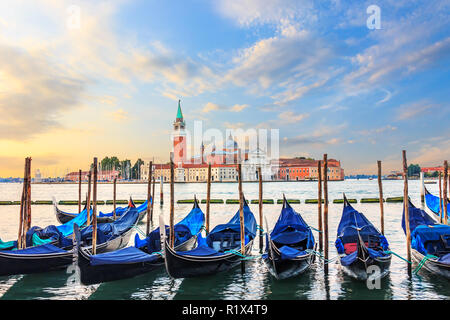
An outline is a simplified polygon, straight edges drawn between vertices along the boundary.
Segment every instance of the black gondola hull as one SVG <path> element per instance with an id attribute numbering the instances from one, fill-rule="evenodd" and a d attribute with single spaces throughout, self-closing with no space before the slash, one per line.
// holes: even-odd
<path id="1" fill-rule="evenodd" d="M 429 259 L 428 258 L 424 264 L 423 263 L 423 268 L 424 268 L 430 272 L 444 277 L 448 279 L 450 279 L 450 265 L 439 262 L 435 260 Z M 412 249 L 412 254 L 413 260 L 419 263 L 426 257 L 418 251 L 414 249 Z"/>
<path id="2" fill-rule="evenodd" d="M 0 276 L 5 276 L 17 274 L 27 274 L 44 272 L 58 270 L 67 267 L 72 261 L 73 254 L 71 250 L 67 252 L 63 253 L 40 255 L 20 255 L 22 256 L 8 254 L 4 253 L 0 253 Z"/>
<path id="3" fill-rule="evenodd" d="M 94 266 L 90 265 L 89 256 L 84 254 L 80 248 L 78 254 L 78 266 L 80 269 L 80 280 L 83 285 L 88 285 L 129 278 L 144 274 L 164 265 L 164 260 L 161 258 L 153 262 L 145 262 L 125 264 L 104 265 Z"/>
<path id="4" fill-rule="evenodd" d="M 208 257 L 178 255 L 166 242 L 165 249 L 165 263 L 168 274 L 173 278 L 187 278 L 212 275 L 221 272 L 227 271 L 241 264 L 241 256 L 230 253 L 222 256 Z M 246 245 L 245 249 L 246 255 L 252 251 L 253 239 Z"/>
<path id="5" fill-rule="evenodd" d="M 364 281 L 368 280 L 370 276 L 377 276 L 374 272 L 378 272 L 378 278 L 382 278 L 386 276 L 389 272 L 391 261 L 391 255 L 384 257 L 374 258 L 370 258 L 358 257 L 352 264 L 345 266 L 341 264 L 343 268 L 344 273 L 357 280 Z"/>
<path id="6" fill-rule="evenodd" d="M 303 273 L 309 269 L 313 261 L 314 257 L 312 253 L 292 259 L 281 259 L 281 256 L 277 248 L 276 248 L 271 241 L 272 251 L 269 251 L 266 259 L 263 259 L 271 275 L 278 279 L 285 279 L 297 276 Z"/>
<path id="7" fill-rule="evenodd" d="M 80 269 L 80 282 L 87 285 L 129 278 L 144 274 L 160 267 L 164 266 L 164 260 L 161 256 L 155 261 L 124 264 L 113 264 L 93 266 L 90 263 L 89 255 L 81 247 L 78 251 L 78 265 Z M 195 247 L 197 240 L 196 235 L 175 248 L 179 251 L 184 251 L 193 249 Z"/>
<path id="8" fill-rule="evenodd" d="M 22 255 L 14 254 L 14 252 L 0 252 L 0 276 L 6 276 L 18 274 L 28 274 L 46 272 L 65 268 L 71 264 L 73 260 L 73 248 L 68 248 L 67 252 L 63 252 L 51 254 L 44 254 Z M 128 244 L 132 231 L 134 230 L 130 229 L 122 235 L 115 238 L 107 242 L 97 245 L 97 252 L 99 253 L 113 251 L 124 247 Z M 89 246 L 87 250 L 92 250 Z"/>

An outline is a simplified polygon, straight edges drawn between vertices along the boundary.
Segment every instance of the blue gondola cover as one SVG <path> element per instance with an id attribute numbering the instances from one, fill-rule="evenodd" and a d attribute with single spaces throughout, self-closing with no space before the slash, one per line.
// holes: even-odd
<path id="1" fill-rule="evenodd" d="M 411 235 L 411 247 L 415 249 L 424 255 L 431 254 L 436 255 L 437 251 L 441 251 L 444 250 L 442 242 L 441 237 L 450 236 L 450 226 L 442 225 L 435 225 L 431 226 L 423 225 L 418 225 L 414 230 Z"/>
<path id="2" fill-rule="evenodd" d="M 240 245 L 240 210 L 238 210 L 228 223 L 218 225 L 212 229 L 205 239 L 199 236 L 198 246 L 194 249 L 190 251 L 178 252 L 176 254 L 195 256 L 219 256 L 225 253 L 219 248 L 214 247 L 213 240 L 217 240 L 219 239 L 223 242 L 224 240 L 229 243 L 228 241 L 232 241 L 236 247 Z M 244 217 L 245 243 L 247 243 L 256 236 L 256 220 L 247 203 L 244 201 L 243 211 Z"/>
<path id="3" fill-rule="evenodd" d="M 135 247 L 127 247 L 122 249 L 110 252 L 94 255 L 90 256 L 90 263 L 92 266 L 114 264 L 126 264 L 144 262 L 150 262 L 158 260 L 158 258 L 161 256 L 157 254 L 148 254 Z"/>
<path id="4" fill-rule="evenodd" d="M 364 215 L 353 208 L 349 203 L 345 201 L 344 208 L 337 232 L 337 238 L 335 242 L 335 246 L 339 254 L 343 254 L 346 253 L 345 244 L 356 247 L 359 237 L 365 242 L 370 242 L 370 239 L 375 240 L 377 246 L 382 247 L 377 250 L 365 246 L 371 258 L 376 258 L 389 255 L 390 254 L 383 252 L 389 249 L 389 244 L 387 240 L 369 220 Z M 342 266 L 348 266 L 355 262 L 358 257 L 358 250 L 347 252 L 348 253 L 340 258 Z"/>
<path id="5" fill-rule="evenodd" d="M 281 258 L 283 260 L 290 260 L 307 253 L 303 250 L 299 250 L 292 247 L 294 245 L 306 240 L 306 245 L 305 249 L 313 249 L 315 242 L 311 229 L 303 219 L 290 205 L 285 199 L 283 208 L 279 217 L 270 235 L 271 240 L 275 243 L 280 246 Z M 267 244 L 268 239 L 266 236 L 266 251 L 267 253 L 268 242 Z"/>
<path id="6" fill-rule="evenodd" d="M 427 206 L 432 212 L 438 216 L 440 212 L 439 197 L 436 196 L 428 192 L 428 190 L 426 190 L 425 195 L 425 201 Z M 450 203 L 448 203 L 447 206 L 447 213 L 450 212 Z M 444 199 L 441 199 L 441 206 L 443 209 L 444 205 Z"/>
<path id="7" fill-rule="evenodd" d="M 66 251 L 51 244 L 46 244 L 38 246 L 24 249 L 8 251 L 4 251 L 10 254 L 25 255 L 26 255 L 49 254 L 66 252 Z"/>
<path id="8" fill-rule="evenodd" d="M 112 252 L 95 255 L 90 256 L 90 262 L 92 266 L 110 264 L 124 264 L 144 262 L 152 262 L 157 260 L 161 257 L 157 252 L 161 251 L 160 242 L 159 226 L 158 228 L 152 231 L 146 238 L 141 240 L 137 233 L 135 237 L 135 246 L 126 248 Z M 175 245 L 179 244 L 189 239 L 200 232 L 205 220 L 204 214 L 198 206 L 195 206 L 188 215 L 174 226 L 175 240 Z M 147 253 L 139 249 L 147 246 L 147 251 L 153 253 L 151 254 Z M 166 226 L 166 235 L 169 235 L 169 226 Z M 137 208 L 132 209 L 139 214 Z M 124 216 L 119 219 L 124 219 Z M 119 220 L 114 221 L 118 222 Z"/>

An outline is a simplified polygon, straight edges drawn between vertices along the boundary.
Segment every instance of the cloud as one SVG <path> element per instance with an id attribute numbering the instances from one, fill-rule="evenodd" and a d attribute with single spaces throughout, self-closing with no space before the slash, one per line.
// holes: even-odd
<path id="1" fill-rule="evenodd" d="M 279 114 L 278 117 L 280 119 L 284 122 L 287 123 L 294 123 L 299 122 L 308 117 L 309 117 L 309 114 L 297 114 L 291 111 L 286 111 Z"/>
<path id="2" fill-rule="evenodd" d="M 359 131 L 358 134 L 360 135 L 367 136 L 371 136 L 375 134 L 380 134 L 385 132 L 389 132 L 396 131 L 398 128 L 394 126 L 390 125 L 386 125 L 386 126 L 378 128 L 371 129 Z"/>
<path id="3" fill-rule="evenodd" d="M 118 122 L 122 122 L 129 119 L 129 113 L 126 111 L 122 109 L 117 109 L 116 111 L 108 113 L 108 114 L 114 121 Z"/>
<path id="4" fill-rule="evenodd" d="M 0 93 L 0 112 L 2 116 L 0 120 L 0 139 L 19 140 L 26 139 L 55 127 L 62 126 L 58 119 L 65 112 L 78 107 L 85 89 L 87 82 L 82 76 L 51 61 L 47 55 L 41 51 L 36 52 L 22 48 L 18 48 L 6 45 L 0 44 Z"/>
<path id="5" fill-rule="evenodd" d="M 397 114 L 396 119 L 400 121 L 408 120 L 414 118 L 415 118 L 421 115 L 432 112 L 432 110 L 438 107 L 437 105 L 425 100 L 421 101 L 410 104 L 403 105 L 398 108 L 397 110 Z"/>
<path id="6" fill-rule="evenodd" d="M 225 106 L 216 104 L 216 103 L 209 102 L 204 105 L 204 106 L 201 111 L 204 113 L 208 113 L 214 111 L 225 111 L 236 112 L 240 112 L 249 107 L 249 105 L 245 104 L 236 104 L 230 107 Z"/>
<path id="7" fill-rule="evenodd" d="M 245 123 L 241 122 L 234 122 L 232 123 L 228 122 L 224 122 L 223 125 L 226 129 L 241 129 L 245 127 L 246 125 Z"/>
<path id="8" fill-rule="evenodd" d="M 418 6 L 404 3 L 397 7 L 390 4 L 391 11 L 383 16 L 382 29 L 371 32 L 367 38 L 374 44 L 351 57 L 352 68 L 344 78 L 344 85 L 360 88 L 373 88 L 373 85 L 380 85 L 389 80 L 395 80 L 440 64 L 450 56 L 450 37 L 442 35 L 442 30 L 448 29 L 448 19 L 435 17 L 436 12 L 443 12 L 450 9 L 449 3 L 442 1 L 427 1 Z M 350 87 L 349 91 L 355 89 Z"/>
<path id="9" fill-rule="evenodd" d="M 221 108 L 220 106 L 214 103 L 210 102 L 209 102 L 207 103 L 206 103 L 202 110 L 202 112 L 206 113 L 216 110 L 220 110 Z"/>
<path id="10" fill-rule="evenodd" d="M 248 91 L 254 94 L 263 95 L 273 92 L 272 97 L 279 104 L 285 104 L 303 97 L 309 91 L 323 86 L 336 71 L 325 67 L 327 61 L 332 58 L 332 51 L 322 41 L 306 30 L 292 30 L 289 34 L 276 36 L 260 40 L 251 46 L 243 49 L 233 58 L 233 67 L 225 74 L 225 79 L 237 86 L 248 88 Z"/>
<path id="11" fill-rule="evenodd" d="M 377 105 L 380 104 L 387 102 L 391 99 L 392 95 L 392 94 L 389 90 L 383 89 L 382 89 L 386 94 L 386 96 L 382 99 L 380 100 L 376 103 Z"/>
<path id="12" fill-rule="evenodd" d="M 284 22 L 290 22 L 295 21 L 304 24 L 310 21 L 315 21 L 316 19 L 314 8 L 313 6 L 314 2 L 309 0 L 219 0 L 217 4 L 219 12 L 226 17 L 235 20 L 240 26 L 248 27 L 253 25 L 270 24 L 275 24 L 277 25 Z"/>
<path id="13" fill-rule="evenodd" d="M 340 125 L 334 126 L 323 126 L 318 128 L 310 134 L 305 134 L 296 136 L 292 138 L 285 138 L 284 141 L 285 146 L 290 147 L 296 147 L 302 145 L 310 145 L 314 147 L 322 147 L 326 145 L 335 145 L 340 143 L 341 139 L 335 136 L 339 133 L 344 129 L 348 127 L 346 123 Z"/>
<path id="14" fill-rule="evenodd" d="M 249 107 L 249 105 L 245 104 L 236 104 L 230 108 L 230 111 L 235 112 L 240 112 Z"/>

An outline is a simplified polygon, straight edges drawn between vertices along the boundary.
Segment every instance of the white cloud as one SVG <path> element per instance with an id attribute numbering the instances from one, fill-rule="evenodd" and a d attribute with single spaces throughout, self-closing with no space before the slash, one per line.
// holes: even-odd
<path id="1" fill-rule="evenodd" d="M 202 110 L 202 112 L 207 113 L 212 111 L 221 109 L 222 108 L 218 105 L 211 102 L 207 102 L 209 103 L 206 103 Z"/>
<path id="2" fill-rule="evenodd" d="M 249 107 L 249 105 L 245 104 L 236 104 L 230 107 L 225 106 L 216 104 L 216 103 L 209 102 L 207 103 L 206 103 L 201 111 L 204 113 L 208 113 L 212 111 L 219 111 L 217 110 L 225 111 L 236 112 L 240 112 Z"/>
<path id="3" fill-rule="evenodd" d="M 113 112 L 108 113 L 108 114 L 114 121 L 118 122 L 122 122 L 129 119 L 129 113 L 126 111 L 122 109 L 118 109 Z"/>
<path id="4" fill-rule="evenodd" d="M 223 14 L 224 16 L 234 20 L 240 25 L 246 27 L 254 25 L 267 24 L 283 25 L 283 23 L 289 25 L 294 21 L 304 24 L 317 19 L 314 8 L 314 2 L 310 0 L 221 0 L 217 2 L 219 12 Z"/>
<path id="5" fill-rule="evenodd" d="M 280 119 L 284 122 L 289 123 L 294 123 L 299 122 L 308 117 L 310 115 L 308 114 L 297 114 L 291 111 L 286 111 L 279 114 L 278 117 Z"/>
<path id="6" fill-rule="evenodd" d="M 245 104 L 236 104 L 230 108 L 230 111 L 235 112 L 240 112 L 249 107 L 249 105 Z"/>
<path id="7" fill-rule="evenodd" d="M 397 110 L 397 115 L 396 119 L 402 121 L 411 119 L 427 113 L 432 113 L 433 109 L 436 109 L 438 106 L 429 101 L 425 100 L 421 101 L 415 102 L 411 104 L 407 104 L 400 106 Z"/>

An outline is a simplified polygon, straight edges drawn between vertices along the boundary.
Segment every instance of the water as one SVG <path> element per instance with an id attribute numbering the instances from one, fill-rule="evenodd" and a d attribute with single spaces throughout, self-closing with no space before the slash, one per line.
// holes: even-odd
<path id="1" fill-rule="evenodd" d="M 324 275 L 323 266 L 318 259 L 309 272 L 295 278 L 281 281 L 273 279 L 259 257 L 246 263 L 246 273 L 242 275 L 239 267 L 229 272 L 212 276 L 190 279 L 171 279 L 163 269 L 129 279 L 89 286 L 66 285 L 69 275 L 65 270 L 41 274 L 0 277 L 0 299 L 7 299 L 418 299 L 450 299 L 449 281 L 422 270 L 410 280 L 407 274 L 407 265 L 403 260 L 393 257 L 390 273 L 381 283 L 381 289 L 369 290 L 364 282 L 355 281 L 344 274 L 337 261 L 330 264 L 328 278 Z M 287 198 L 300 199 L 302 203 L 293 206 L 311 226 L 317 227 L 317 204 L 304 204 L 304 199 L 317 198 L 317 182 L 272 182 L 264 184 L 264 198 L 281 199 L 284 192 Z M 406 258 L 405 237 L 401 228 L 402 203 L 385 203 L 385 233 L 393 251 Z M 378 197 L 377 180 L 348 180 L 339 182 L 329 182 L 329 199 L 342 198 L 342 191 L 350 198 Z M 74 200 L 78 198 L 78 184 L 59 185 L 32 184 L 32 200 L 49 200 L 54 196 L 59 200 Z M 0 206 L 0 236 L 3 241 L 17 238 L 19 206 Z M 206 184 L 175 184 L 175 199 L 191 199 L 195 193 L 199 199 L 206 199 Z M 57 223 L 52 206 L 34 205 L 32 209 L 32 225 L 46 226 Z M 334 245 L 336 231 L 342 212 L 342 204 L 329 204 L 330 259 L 337 255 Z M 238 205 L 211 204 L 211 226 L 225 222 L 238 210 Z M 135 199 L 146 199 L 147 186 L 143 184 L 118 184 L 117 189 L 117 199 L 126 199 L 131 195 Z M 212 198 L 225 199 L 238 198 L 237 184 L 233 183 L 212 184 Z M 157 225 L 157 216 L 162 212 L 167 223 L 169 211 L 169 184 L 164 184 L 164 207 L 159 206 L 159 184 L 156 188 L 154 221 Z M 0 184 L 0 200 L 19 200 L 21 193 L 21 184 Z M 379 204 L 364 204 L 358 203 L 353 206 L 365 214 L 376 226 L 380 225 Z M 384 197 L 403 196 L 403 181 L 383 181 Z M 280 214 L 281 205 L 264 205 L 264 212 L 271 228 Z M 416 206 L 420 206 L 420 181 L 409 181 L 409 194 Z M 112 184 L 98 184 L 98 200 L 112 200 Z M 258 183 L 244 183 L 243 188 L 246 199 L 258 199 Z M 175 205 L 175 221 L 179 220 L 190 211 L 192 204 Z M 430 192 L 438 195 L 438 185 L 426 185 Z M 77 206 L 60 206 L 64 210 L 72 212 L 77 211 Z M 258 217 L 258 205 L 250 205 L 254 215 Z M 98 208 L 104 212 L 113 210 L 111 205 Z M 259 256 L 257 239 L 253 254 Z M 145 219 L 139 227 L 145 230 Z M 83 184 L 82 193 L 86 192 L 87 186 Z"/>

